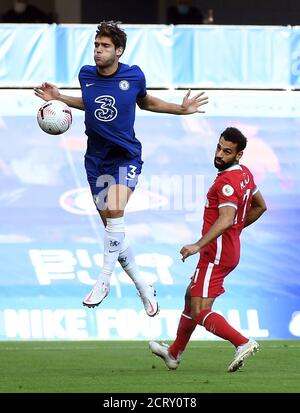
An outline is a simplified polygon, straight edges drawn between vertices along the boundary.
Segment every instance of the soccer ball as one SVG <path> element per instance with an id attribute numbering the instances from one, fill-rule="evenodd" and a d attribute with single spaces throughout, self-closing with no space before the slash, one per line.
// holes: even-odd
<path id="1" fill-rule="evenodd" d="M 40 127 L 43 131 L 49 134 L 56 135 L 62 134 L 68 130 L 72 122 L 72 114 L 69 106 L 60 101 L 56 100 L 49 100 L 42 105 L 39 109 L 37 115 L 37 120 Z"/>

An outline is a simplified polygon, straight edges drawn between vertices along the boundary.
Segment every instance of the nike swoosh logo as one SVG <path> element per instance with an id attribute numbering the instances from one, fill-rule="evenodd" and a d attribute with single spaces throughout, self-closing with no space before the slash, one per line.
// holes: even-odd
<path id="1" fill-rule="evenodd" d="M 93 291 L 91 291 L 91 292 L 85 301 L 88 302 L 92 301 L 91 300 L 91 297 L 93 293 Z"/>
<path id="2" fill-rule="evenodd" d="M 118 252 L 118 250 L 109 250 L 109 253 L 113 253 Z"/>
<path id="3" fill-rule="evenodd" d="M 88 87 L 94 85 L 96 83 L 86 83 L 86 87 Z"/>
<path id="4" fill-rule="evenodd" d="M 150 301 L 149 299 L 148 301 L 151 308 L 151 313 L 152 315 L 155 311 L 155 310 L 151 302 Z"/>

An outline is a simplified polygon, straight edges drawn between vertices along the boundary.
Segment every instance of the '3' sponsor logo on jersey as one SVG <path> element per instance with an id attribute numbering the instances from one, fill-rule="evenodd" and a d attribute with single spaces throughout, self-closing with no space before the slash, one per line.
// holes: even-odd
<path id="1" fill-rule="evenodd" d="M 102 121 L 106 122 L 111 121 L 116 118 L 116 117 L 118 113 L 117 108 L 114 106 L 115 102 L 115 98 L 109 95 L 103 95 L 96 98 L 94 102 L 99 103 L 100 107 L 96 109 L 94 113 L 96 118 Z"/>

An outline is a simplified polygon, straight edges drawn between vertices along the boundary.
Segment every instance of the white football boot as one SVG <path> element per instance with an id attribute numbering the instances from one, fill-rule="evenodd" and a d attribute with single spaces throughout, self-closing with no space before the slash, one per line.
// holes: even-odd
<path id="1" fill-rule="evenodd" d="M 176 370 L 178 366 L 180 363 L 180 356 L 176 359 L 172 357 L 169 353 L 169 345 L 168 345 L 164 343 L 160 344 L 154 341 L 150 341 L 152 342 L 149 342 L 149 347 L 152 353 L 159 357 L 163 359 L 167 368 L 170 370 Z"/>
<path id="2" fill-rule="evenodd" d="M 249 341 L 245 344 L 238 347 L 235 354 L 234 358 L 230 364 L 228 368 L 228 372 L 234 372 L 240 369 L 244 365 L 244 361 L 249 357 L 259 351 L 259 345 L 255 340 L 251 339 L 249 339 Z"/>
<path id="3" fill-rule="evenodd" d="M 89 308 L 93 308 L 99 305 L 109 293 L 110 289 L 110 286 L 102 280 L 98 280 L 90 292 L 87 296 L 83 301 L 83 305 L 89 307 Z"/>
<path id="4" fill-rule="evenodd" d="M 143 303 L 146 312 L 148 316 L 153 317 L 158 314 L 160 309 L 156 297 L 156 291 L 153 286 L 149 285 L 147 289 L 139 292 L 138 294 L 140 297 Z"/>

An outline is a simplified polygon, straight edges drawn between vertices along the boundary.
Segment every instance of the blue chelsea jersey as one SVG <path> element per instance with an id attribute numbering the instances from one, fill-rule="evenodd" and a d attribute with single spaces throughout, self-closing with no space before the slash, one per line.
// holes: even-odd
<path id="1" fill-rule="evenodd" d="M 135 136 L 134 127 L 136 103 L 137 98 L 146 96 L 146 83 L 144 74 L 138 66 L 131 66 L 120 63 L 118 69 L 114 74 L 107 76 L 100 75 L 97 70 L 96 66 L 91 66 L 87 65 L 82 67 L 79 73 L 79 78 L 85 110 L 85 122 L 86 130 L 85 132 L 88 137 L 87 153 L 103 158 L 121 152 L 125 152 L 126 156 L 133 157 L 141 154 L 141 144 Z"/>

